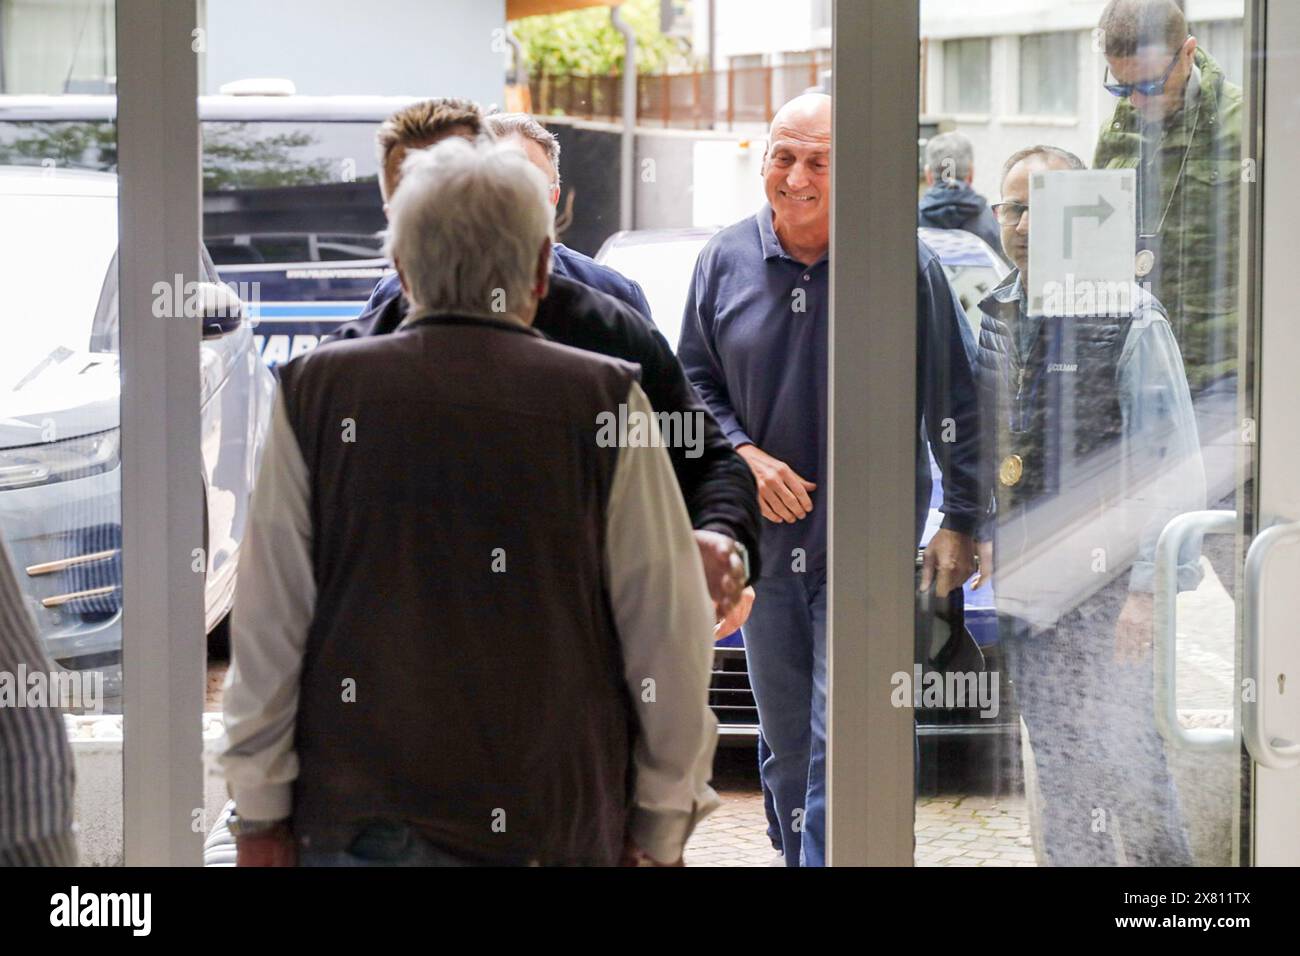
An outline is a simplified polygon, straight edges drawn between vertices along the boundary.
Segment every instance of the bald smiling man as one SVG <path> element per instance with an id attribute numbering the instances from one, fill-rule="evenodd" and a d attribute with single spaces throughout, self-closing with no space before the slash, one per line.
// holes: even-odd
<path id="1" fill-rule="evenodd" d="M 783 858 L 787 866 L 824 865 L 825 810 L 827 377 L 829 243 L 831 199 L 831 100 L 825 94 L 805 94 L 784 105 L 773 119 L 761 171 L 767 200 L 759 212 L 716 234 L 700 255 L 689 292 L 678 354 L 693 384 L 756 477 L 763 519 L 760 549 L 764 570 L 745 632 L 748 663 L 763 733 L 770 751 L 762 759 L 762 779 L 773 795 Z M 975 349 L 966 320 L 934 252 L 918 244 L 918 355 L 915 409 L 943 474 L 943 524 L 927 548 L 922 587 L 934 582 L 939 597 L 959 588 L 973 570 L 973 531 L 982 513 L 978 484 L 978 415 L 970 357 Z M 925 441 L 917 440 L 915 533 L 920 537 L 928 510 L 931 482 Z M 912 414 L 913 397 L 903 396 L 879 414 Z M 914 236 L 881 237 L 886 241 L 914 242 Z"/>

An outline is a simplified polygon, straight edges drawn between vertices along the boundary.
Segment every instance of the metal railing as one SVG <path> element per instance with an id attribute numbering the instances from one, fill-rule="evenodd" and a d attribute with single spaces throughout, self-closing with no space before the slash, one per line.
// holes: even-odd
<path id="1" fill-rule="evenodd" d="M 808 63 L 733 68 L 723 71 L 701 71 L 639 75 L 637 85 L 637 124 L 696 129 L 733 129 L 737 123 L 768 123 L 779 105 L 821 82 L 822 74 L 830 68 L 829 54 L 820 53 Z M 541 117 L 559 115 L 583 119 L 622 122 L 621 75 L 539 74 L 529 80 L 533 114 Z"/>

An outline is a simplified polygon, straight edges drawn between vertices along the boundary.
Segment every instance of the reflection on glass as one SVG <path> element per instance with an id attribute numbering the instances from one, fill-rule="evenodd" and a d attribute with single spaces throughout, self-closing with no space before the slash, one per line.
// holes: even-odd
<path id="1" fill-rule="evenodd" d="M 121 504 L 120 372 L 115 340 L 118 225 L 115 126 L 103 119 L 112 109 L 114 3 L 108 0 L 0 4 L 0 93 L 50 95 L 42 104 L 54 117 L 41 121 L 6 104 L 0 131 L 0 415 L 0 537 L 12 577 L 0 596 L 0 720 L 8 771 L 0 771 L 0 859 L 6 863 L 118 864 L 122 861 Z M 16 658 L 12 642 L 18 616 L 34 641 Z M 37 714 L 41 715 L 41 734 L 24 736 Z M 87 105 L 82 115 L 64 105 L 69 100 Z"/>
<path id="2" fill-rule="evenodd" d="M 990 80 L 990 42 L 986 37 L 946 41 L 943 45 L 944 67 L 944 109 L 954 113 L 980 113 L 988 111 L 991 103 Z"/>
<path id="3" fill-rule="evenodd" d="M 1096 32 L 1071 29 L 1021 37 L 1009 8 L 991 42 L 1019 44 L 1020 56 L 990 77 L 995 99 L 1018 86 L 1022 113 L 1099 114 L 1105 121 L 1098 135 L 1046 123 L 1015 134 L 923 116 L 948 136 L 931 138 L 921 216 L 962 196 L 962 214 L 949 213 L 948 229 L 970 236 L 993 218 L 999 251 L 1011 265 L 975 303 L 962 302 L 979 334 L 974 357 L 981 407 L 981 458 L 989 511 L 979 534 L 981 577 L 964 588 L 965 620 L 947 619 L 919 600 L 918 678 L 935 671 L 936 693 L 919 701 L 920 749 L 917 862 L 950 865 L 1189 865 L 1233 862 L 1238 849 L 1233 823 L 1240 794 L 1233 730 L 1235 542 L 1194 516 L 1188 533 L 1158 553 L 1159 535 L 1176 517 L 1237 508 L 1237 367 L 1241 89 L 1193 36 L 1176 5 L 1161 0 L 1119 0 L 1106 6 Z M 1175 693 L 1176 725 L 1219 733 L 1214 747 L 1189 746 L 1178 730 L 1156 725 L 1160 692 Z M 983 653 L 961 665 L 923 656 L 926 647 L 958 646 L 963 624 Z M 1177 608 L 1178 635 L 1156 640 L 1162 580 Z M 1108 171 L 1086 203 L 1073 196 L 1087 168 Z M 922 4 L 923 33 L 954 5 L 935 0 Z M 981 708 L 975 690 L 998 675 L 998 708 Z M 1129 241 L 1135 244 L 1131 267 L 1097 266 Z M 1174 692 L 1156 651 L 1179 655 Z M 1095 85 L 1076 90 L 1079 75 Z"/>

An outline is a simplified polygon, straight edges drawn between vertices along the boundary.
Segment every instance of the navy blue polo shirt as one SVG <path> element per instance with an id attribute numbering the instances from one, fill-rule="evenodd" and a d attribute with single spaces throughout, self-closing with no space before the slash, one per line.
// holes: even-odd
<path id="1" fill-rule="evenodd" d="M 828 350 L 829 261 L 826 256 L 808 266 L 787 255 L 773 229 L 771 207 L 765 204 L 760 212 L 721 231 L 710 240 L 698 258 L 688 294 L 678 354 L 688 376 L 734 446 L 751 443 L 789 465 L 801 477 L 818 485 L 810 494 L 814 510 L 805 518 L 792 524 L 763 520 L 761 542 L 764 573 L 775 576 L 795 574 L 796 549 L 803 549 L 808 572 L 824 569 L 826 561 L 826 446 Z"/>
<path id="2" fill-rule="evenodd" d="M 826 256 L 808 266 L 787 255 L 773 229 L 771 208 L 767 204 L 756 214 L 717 233 L 699 254 L 689 291 L 678 353 L 687 375 L 735 447 L 751 443 L 789 465 L 801 477 L 818 485 L 810 494 L 814 511 L 793 524 L 763 520 L 761 543 L 765 576 L 796 574 L 796 549 L 803 549 L 807 572 L 826 568 L 829 262 Z M 918 542 L 926 520 L 931 494 L 930 452 L 934 454 L 942 479 L 942 528 L 972 534 L 985 511 L 979 464 L 979 412 L 972 365 L 974 341 L 967 319 L 936 254 L 917 239 L 917 347 L 915 404 L 903 396 L 886 414 L 914 408 L 918 429 L 915 460 L 915 523 Z"/>

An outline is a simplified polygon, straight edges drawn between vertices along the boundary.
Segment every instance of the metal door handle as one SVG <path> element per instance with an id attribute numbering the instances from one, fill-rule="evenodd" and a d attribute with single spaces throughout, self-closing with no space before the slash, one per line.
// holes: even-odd
<path id="1" fill-rule="evenodd" d="M 1243 735 L 1248 751 L 1257 763 L 1273 769 L 1284 769 L 1300 766 L 1300 743 L 1276 737 L 1271 738 L 1267 735 L 1264 707 L 1265 694 L 1263 648 L 1260 627 L 1265 598 L 1262 572 L 1272 550 L 1279 542 L 1300 540 L 1300 522 L 1272 525 L 1256 535 L 1248 551 L 1245 566 L 1245 602 L 1243 610 L 1243 665 L 1246 677 L 1254 681 L 1255 697 L 1254 702 L 1243 702 L 1242 711 Z"/>
<path id="2" fill-rule="evenodd" d="M 1175 517 L 1162 530 L 1156 546 L 1153 636 L 1154 718 L 1160 734 L 1169 745 L 1182 749 L 1204 752 L 1234 752 L 1238 750 L 1233 728 L 1184 728 L 1177 718 L 1176 667 L 1177 663 L 1176 616 L 1178 558 L 1184 542 L 1195 534 L 1230 533 L 1236 531 L 1236 511 L 1216 510 L 1189 512 Z"/>

